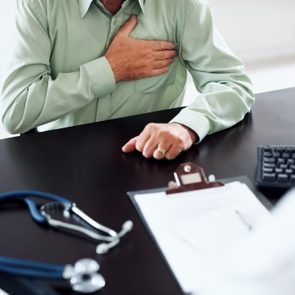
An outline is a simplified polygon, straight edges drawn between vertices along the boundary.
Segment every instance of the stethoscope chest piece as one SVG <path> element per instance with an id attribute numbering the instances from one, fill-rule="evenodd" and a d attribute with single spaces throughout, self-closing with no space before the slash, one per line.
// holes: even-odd
<path id="1" fill-rule="evenodd" d="M 102 275 L 98 273 L 100 266 L 95 260 L 86 258 L 87 259 L 82 259 L 76 262 L 74 266 L 68 266 L 65 270 L 64 277 L 70 278 L 70 282 L 74 291 L 82 293 L 92 293 L 97 291 L 101 289 L 105 286 L 105 280 Z"/>
<path id="2" fill-rule="evenodd" d="M 12 200 L 23 201 L 28 207 L 33 219 L 40 224 L 47 224 L 52 227 L 84 235 L 97 241 L 101 241 L 96 250 L 96 254 L 105 254 L 112 248 L 119 244 L 122 237 L 132 230 L 133 226 L 133 222 L 129 220 L 123 223 L 121 230 L 117 232 L 97 222 L 77 207 L 76 204 L 62 197 L 44 192 L 30 191 L 18 191 L 0 194 L 0 201 L 7 201 Z M 47 264 L 24 260 L 0 256 L 0 270 L 8 273 L 22 275 L 28 277 L 35 277 L 49 279 L 61 279 L 69 281 L 74 291 L 82 293 L 92 293 L 102 289 L 105 285 L 105 280 L 102 275 L 98 272 L 100 268 L 99 264 L 93 259 L 81 259 L 73 265 L 65 265 Z M 40 207 L 35 201 L 36 198 L 49 201 Z"/>

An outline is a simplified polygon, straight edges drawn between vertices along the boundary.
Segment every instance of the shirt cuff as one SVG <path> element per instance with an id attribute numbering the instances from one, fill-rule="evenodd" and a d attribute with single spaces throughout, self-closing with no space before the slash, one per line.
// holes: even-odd
<path id="1" fill-rule="evenodd" d="M 210 125 L 209 121 L 205 116 L 205 115 L 189 109 L 185 108 L 175 117 L 169 122 L 172 123 L 179 123 L 188 127 L 194 131 L 198 136 L 199 141 L 198 142 L 198 143 L 202 141 L 204 137 L 208 134 L 210 129 Z"/>
<path id="2" fill-rule="evenodd" d="M 116 81 L 111 67 L 108 61 L 105 57 L 102 57 L 87 63 L 81 66 L 82 69 L 85 70 L 89 78 L 90 86 L 92 90 L 95 99 L 96 98 L 103 95 L 104 95 L 113 91 L 116 87 Z"/>

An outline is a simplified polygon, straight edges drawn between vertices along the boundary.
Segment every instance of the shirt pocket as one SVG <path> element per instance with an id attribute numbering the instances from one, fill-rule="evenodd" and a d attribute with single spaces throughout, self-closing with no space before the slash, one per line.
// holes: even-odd
<path id="1" fill-rule="evenodd" d="M 161 91 L 165 88 L 174 84 L 176 79 L 176 70 L 177 64 L 176 66 L 176 62 L 171 65 L 170 64 L 169 70 L 168 72 L 160 75 L 146 78 L 137 80 L 134 81 L 134 92 L 137 93 L 141 93 L 146 94 L 153 93 Z"/>

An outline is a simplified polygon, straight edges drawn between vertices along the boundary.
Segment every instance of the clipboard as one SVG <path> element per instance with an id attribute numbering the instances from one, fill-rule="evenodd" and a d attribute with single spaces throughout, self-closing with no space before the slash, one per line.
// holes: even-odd
<path id="1" fill-rule="evenodd" d="M 212 237 L 206 237 L 206 233 L 202 233 L 202 227 L 195 220 L 195 215 L 190 219 L 185 217 L 180 223 L 185 224 L 184 228 L 178 225 L 176 220 L 169 224 L 172 219 L 166 218 L 166 214 L 171 215 L 171 212 L 164 212 L 170 210 L 170 205 L 174 202 L 177 206 L 186 202 L 199 199 L 205 200 L 209 197 L 213 200 L 211 205 L 219 199 L 215 192 L 222 192 L 235 187 L 246 191 L 245 199 L 247 203 L 247 194 L 251 200 L 247 206 L 267 218 L 271 218 L 269 211 L 273 205 L 260 193 L 255 188 L 249 179 L 245 176 L 224 179 L 217 181 L 211 176 L 207 178 L 202 167 L 190 162 L 181 164 L 174 174 L 174 181 L 168 183 L 168 187 L 137 191 L 127 192 L 136 210 L 160 252 L 168 267 L 184 293 L 189 294 L 198 292 L 198 287 L 202 280 L 202 275 L 210 272 L 209 268 L 218 267 L 219 258 L 214 261 L 211 256 L 207 261 L 206 257 L 195 253 L 194 245 L 201 240 L 196 237 L 190 237 L 188 228 L 191 224 L 196 226 L 198 235 L 201 233 L 203 243 L 205 241 L 205 248 L 214 244 Z M 235 209 L 225 210 L 222 206 L 207 216 L 201 211 L 200 216 L 206 216 L 204 226 L 206 230 L 211 228 L 210 219 L 212 214 L 212 225 L 217 220 L 214 216 L 215 212 L 219 216 L 220 220 L 227 219 L 227 212 L 234 212 L 229 215 L 239 219 L 239 224 L 247 231 L 251 231 L 253 226 L 244 216 L 243 212 Z M 223 233 L 228 240 L 227 234 L 230 238 L 231 231 L 225 230 Z M 184 246 L 184 242 L 189 242 L 189 239 L 193 240 L 193 243 Z M 183 217 L 176 211 L 175 219 Z M 231 220 L 228 220 L 226 224 L 231 224 Z M 184 214 L 191 215 L 186 210 Z M 193 261 L 195 265 L 188 265 Z M 223 228 L 219 231 L 222 235 Z M 141 198 L 145 201 L 141 204 Z M 164 218 L 159 218 L 162 214 Z M 194 227 L 191 228 L 193 234 Z M 233 233 L 236 233 L 236 229 L 234 229 Z M 206 238 L 208 239 L 208 243 L 206 244 Z M 158 218 L 159 223 L 155 220 Z M 179 248 L 174 250 L 173 247 Z M 211 250 L 212 254 L 215 250 Z M 190 209 L 190 202 L 188 208 Z"/>

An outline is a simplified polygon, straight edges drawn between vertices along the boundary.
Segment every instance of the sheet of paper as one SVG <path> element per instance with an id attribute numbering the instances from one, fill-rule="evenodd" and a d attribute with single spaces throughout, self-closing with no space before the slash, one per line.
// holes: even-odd
<path id="1" fill-rule="evenodd" d="M 264 207 L 252 192 L 246 185 L 239 182 L 233 182 L 222 187 L 213 188 L 172 195 L 167 195 L 163 192 L 157 193 L 135 195 L 135 199 L 145 220 L 161 250 L 171 269 L 183 290 L 187 293 L 198 290 L 198 285 L 206 268 L 213 268 L 220 267 L 224 261 L 224 255 L 227 251 L 229 245 L 241 235 L 251 234 L 257 223 L 266 218 L 271 218 L 269 211 Z"/>

